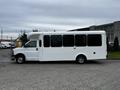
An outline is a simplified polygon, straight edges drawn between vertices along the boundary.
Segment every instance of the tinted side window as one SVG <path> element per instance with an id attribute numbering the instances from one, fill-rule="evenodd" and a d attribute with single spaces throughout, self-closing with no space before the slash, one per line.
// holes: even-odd
<path id="1" fill-rule="evenodd" d="M 75 46 L 86 46 L 86 35 L 75 35 Z"/>
<path id="2" fill-rule="evenodd" d="M 101 46 L 102 44 L 102 38 L 100 34 L 91 34 L 93 35 L 88 35 L 88 46 Z"/>
<path id="3" fill-rule="evenodd" d="M 44 47 L 50 47 L 50 36 L 48 35 L 44 35 Z"/>
<path id="4" fill-rule="evenodd" d="M 61 47 L 62 45 L 62 36 L 60 35 L 51 35 L 51 47 Z"/>
<path id="5" fill-rule="evenodd" d="M 63 35 L 63 46 L 67 47 L 68 45 L 68 47 L 73 46 L 74 46 L 74 35 Z"/>
<path id="6" fill-rule="evenodd" d="M 39 41 L 39 46 L 40 48 L 42 43 L 40 39 Z"/>

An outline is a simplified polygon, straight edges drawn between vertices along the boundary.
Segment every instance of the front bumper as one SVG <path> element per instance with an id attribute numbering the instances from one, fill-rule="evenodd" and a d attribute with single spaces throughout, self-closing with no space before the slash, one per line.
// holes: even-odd
<path id="1" fill-rule="evenodd" d="M 15 56 L 13 55 L 11 55 L 11 60 L 14 61 L 15 60 Z"/>
<path id="2" fill-rule="evenodd" d="M 14 51 L 12 49 L 11 51 L 11 60 L 14 61 L 15 59 Z"/>

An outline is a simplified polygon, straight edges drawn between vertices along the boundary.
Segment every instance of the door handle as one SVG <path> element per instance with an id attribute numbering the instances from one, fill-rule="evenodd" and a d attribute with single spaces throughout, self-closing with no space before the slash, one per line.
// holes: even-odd
<path id="1" fill-rule="evenodd" d="M 36 51 L 38 51 L 38 48 L 36 48 Z"/>
<path id="2" fill-rule="evenodd" d="M 72 48 L 75 49 L 76 49 L 76 47 Z"/>

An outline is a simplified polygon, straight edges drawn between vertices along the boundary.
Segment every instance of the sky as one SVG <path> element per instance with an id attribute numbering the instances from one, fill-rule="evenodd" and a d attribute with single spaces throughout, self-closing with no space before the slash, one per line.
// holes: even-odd
<path id="1" fill-rule="evenodd" d="M 55 31 L 53 30 L 60 31 L 58 30 L 64 31 L 79 28 L 86 27 L 94 25 L 98 25 L 102 24 L 109 23 L 120 20 L 120 0 L 0 0 L 0 27 L 3 31 L 5 37 L 17 37 L 21 32 L 22 31 L 30 32 L 34 29 L 38 29 L 40 31 Z"/>

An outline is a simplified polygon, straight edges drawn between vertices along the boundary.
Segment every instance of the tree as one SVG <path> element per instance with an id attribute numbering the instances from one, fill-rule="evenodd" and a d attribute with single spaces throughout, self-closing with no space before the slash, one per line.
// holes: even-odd
<path id="1" fill-rule="evenodd" d="M 24 31 L 23 35 L 21 35 L 20 39 L 22 43 L 22 46 L 26 44 L 25 43 L 29 40 L 27 39 L 27 35 Z"/>
<path id="2" fill-rule="evenodd" d="M 110 48 L 108 36 L 106 39 L 107 46 L 107 50 L 108 52 Z"/>
<path id="3" fill-rule="evenodd" d="M 119 42 L 118 37 L 115 37 L 114 42 L 114 47 L 113 45 L 114 50 L 118 50 L 119 48 Z"/>

